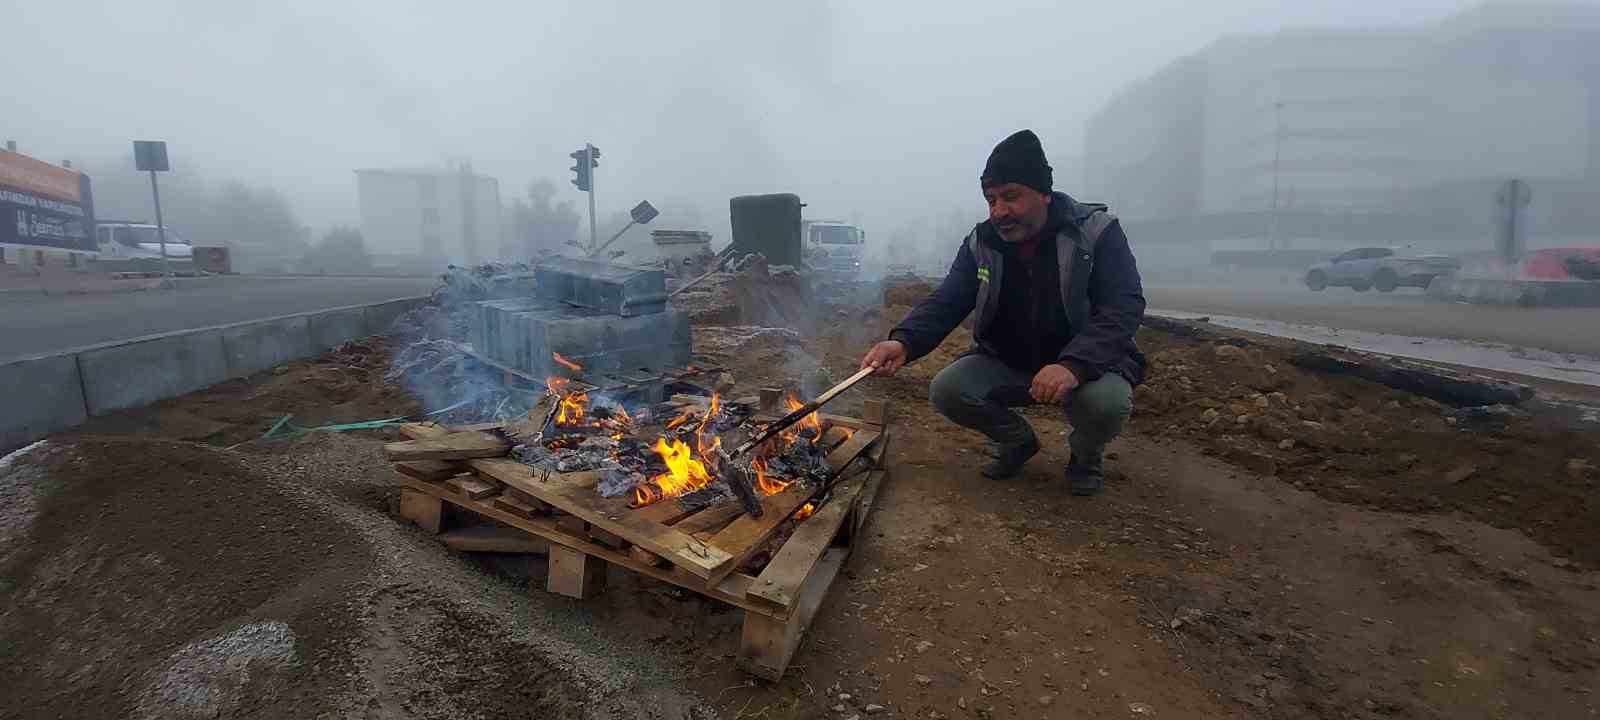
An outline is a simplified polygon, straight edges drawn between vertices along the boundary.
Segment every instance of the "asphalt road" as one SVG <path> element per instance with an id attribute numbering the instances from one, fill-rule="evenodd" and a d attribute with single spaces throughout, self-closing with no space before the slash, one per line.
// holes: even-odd
<path id="1" fill-rule="evenodd" d="M 182 283 L 175 289 L 80 295 L 45 295 L 38 293 L 0 293 L 0 361 L 100 343 L 186 329 L 214 326 L 329 308 L 428 294 L 438 283 L 434 279 L 384 278 L 263 278 L 231 277 L 207 279 L 205 283 Z"/>
<path id="2" fill-rule="evenodd" d="M 1600 357 L 1600 308 L 1525 308 L 1440 302 L 1427 299 L 1419 290 L 1403 289 L 1394 293 L 1357 293 L 1345 288 L 1333 288 L 1314 293 L 1297 284 L 1288 285 L 1194 286 L 1146 285 L 1146 298 L 1151 309 L 1235 316 L 1346 329 L 1424 337 L 1485 342 Z"/>

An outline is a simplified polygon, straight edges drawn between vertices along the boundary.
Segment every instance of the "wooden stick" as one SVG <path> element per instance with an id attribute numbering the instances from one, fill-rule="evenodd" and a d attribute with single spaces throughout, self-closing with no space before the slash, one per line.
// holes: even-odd
<path id="1" fill-rule="evenodd" d="M 730 457 L 737 457 L 751 450 L 819 409 L 824 405 L 874 372 L 877 368 L 867 367 L 861 369 L 855 374 L 825 391 L 821 395 L 776 421 L 768 425 L 755 435 L 730 453 Z"/>

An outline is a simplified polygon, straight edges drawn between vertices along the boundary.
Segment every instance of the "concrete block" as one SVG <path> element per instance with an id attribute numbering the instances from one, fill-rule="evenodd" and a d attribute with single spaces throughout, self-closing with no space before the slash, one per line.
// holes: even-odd
<path id="1" fill-rule="evenodd" d="M 57 431 L 79 425 L 87 419 L 87 409 L 75 354 L 62 354 L 39 358 L 20 360 L 0 364 L 0 397 L 4 398 L 5 410 L 0 416 L 0 455 Z"/>
<path id="2" fill-rule="evenodd" d="M 410 310 L 420 307 L 426 303 L 427 298 L 404 298 L 366 306 L 366 325 L 372 335 L 386 335 L 390 333 L 396 319 Z"/>
<path id="3" fill-rule="evenodd" d="M 308 319 L 304 316 L 288 317 L 254 322 L 225 328 L 221 330 L 227 369 L 231 377 L 242 377 L 264 371 L 293 360 L 307 357 L 314 354 L 310 336 Z"/>
<path id="4" fill-rule="evenodd" d="M 335 348 L 349 341 L 359 339 L 371 335 L 367 325 L 365 308 L 355 307 L 317 313 L 308 316 L 308 327 L 312 352 L 319 352 Z"/>
<path id="5" fill-rule="evenodd" d="M 691 327 L 687 314 L 679 310 L 632 317 L 619 317 L 594 310 L 569 308 L 564 310 L 525 313 L 529 334 L 527 340 L 528 371 L 537 376 L 553 372 L 552 352 L 559 353 L 595 373 L 644 368 L 657 369 L 689 363 L 691 353 Z"/>
<path id="6" fill-rule="evenodd" d="M 665 272 L 658 268 L 647 269 L 577 258 L 553 258 L 542 263 L 536 268 L 537 296 L 545 300 L 556 301 L 627 317 L 660 312 L 666 307 Z"/>
<path id="7" fill-rule="evenodd" d="M 138 407 L 213 385 L 231 377 L 223 343 L 224 330 L 207 330 L 168 335 L 81 352 L 78 357 L 88 413 L 97 415 L 116 410 Z"/>

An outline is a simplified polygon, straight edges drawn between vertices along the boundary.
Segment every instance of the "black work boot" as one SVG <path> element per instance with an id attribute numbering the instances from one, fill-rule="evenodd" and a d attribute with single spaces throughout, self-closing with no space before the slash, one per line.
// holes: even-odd
<path id="1" fill-rule="evenodd" d="M 1015 445 L 995 445 L 992 450 L 993 460 L 983 466 L 979 471 L 983 476 L 995 480 L 1000 480 L 1010 478 L 1018 474 L 1025 463 L 1040 450 L 1040 446 L 1036 437 L 1030 432 L 1025 442 Z"/>
<path id="2" fill-rule="evenodd" d="M 1099 494 L 1103 488 L 1104 478 L 1104 467 L 1103 452 L 1081 457 L 1075 452 L 1070 459 L 1065 472 L 1070 494 L 1077 496 L 1089 496 Z"/>

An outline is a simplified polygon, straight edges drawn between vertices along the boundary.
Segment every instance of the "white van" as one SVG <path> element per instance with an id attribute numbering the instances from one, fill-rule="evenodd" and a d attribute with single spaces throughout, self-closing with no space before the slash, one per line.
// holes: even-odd
<path id="1" fill-rule="evenodd" d="M 161 259 L 162 255 L 160 234 L 156 225 L 152 224 L 124 222 L 99 222 L 96 229 L 96 238 L 101 260 Z M 170 260 L 192 260 L 192 247 L 170 227 L 165 232 L 166 255 Z"/>

